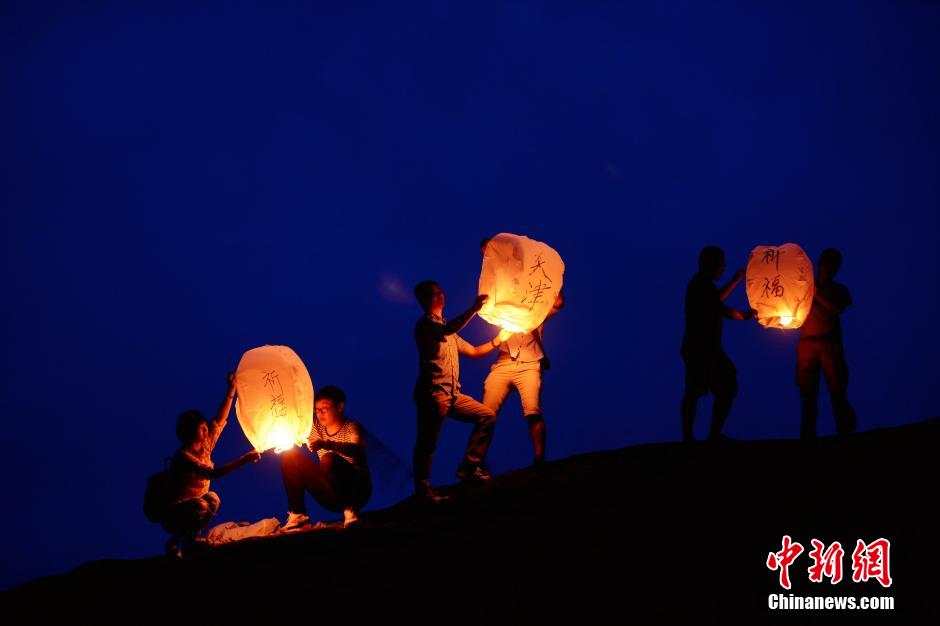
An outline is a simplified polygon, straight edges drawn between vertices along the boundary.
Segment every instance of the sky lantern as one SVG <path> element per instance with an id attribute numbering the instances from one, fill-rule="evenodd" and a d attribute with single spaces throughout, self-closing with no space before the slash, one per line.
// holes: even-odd
<path id="1" fill-rule="evenodd" d="M 751 308 L 758 310 L 758 323 L 769 328 L 796 329 L 803 324 L 811 308 L 814 294 L 813 263 L 799 245 L 789 243 L 778 246 L 758 246 L 751 251 L 746 271 L 746 291 Z"/>
<path id="2" fill-rule="evenodd" d="M 314 394 L 312 382 L 305 365 L 296 353 L 289 347 L 267 345 L 247 351 L 241 358 L 236 373 L 237 393 L 236 412 L 238 420 L 248 440 L 259 452 L 274 448 L 278 453 L 306 441 L 312 427 Z"/>
<path id="3" fill-rule="evenodd" d="M 486 321 L 511 332 L 528 332 L 536 328 L 544 321 L 561 289 L 565 266 L 559 254 L 547 244 L 523 236 L 501 233 L 491 238 L 485 248 L 479 285 L 479 293 L 490 296 L 478 314 Z"/>

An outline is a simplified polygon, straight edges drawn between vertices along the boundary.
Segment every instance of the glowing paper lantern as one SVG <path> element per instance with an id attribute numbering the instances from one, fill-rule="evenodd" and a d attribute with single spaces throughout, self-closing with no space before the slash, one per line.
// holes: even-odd
<path id="1" fill-rule="evenodd" d="M 559 254 L 547 245 L 524 236 L 502 233 L 491 238 L 485 248 L 479 286 L 479 293 L 489 295 L 488 299 L 479 313 L 480 317 L 491 323 L 511 332 L 528 332 L 538 327 L 545 319 L 553 305 L 557 294 L 561 291 L 565 266 Z"/>
<path id="2" fill-rule="evenodd" d="M 751 251 L 746 271 L 746 291 L 751 308 L 758 310 L 758 323 L 769 328 L 795 329 L 800 327 L 806 319 L 812 305 L 814 290 L 813 265 L 809 258 L 797 244 L 788 243 L 780 246 L 758 246 Z"/>
<path id="3" fill-rule="evenodd" d="M 306 441 L 312 427 L 313 411 L 313 386 L 305 365 L 295 352 L 288 347 L 267 345 L 247 351 L 241 358 L 236 373 L 237 392 L 236 413 L 240 424 L 247 438 L 257 450 L 263 451 L 274 448 L 279 452 Z"/>

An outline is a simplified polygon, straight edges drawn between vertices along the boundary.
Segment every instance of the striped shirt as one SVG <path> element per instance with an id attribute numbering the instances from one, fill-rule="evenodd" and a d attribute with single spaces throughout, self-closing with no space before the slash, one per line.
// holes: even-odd
<path id="1" fill-rule="evenodd" d="M 308 440 L 311 449 L 316 441 L 330 442 L 330 450 L 320 448 L 316 450 L 318 456 L 321 460 L 325 454 L 332 452 L 337 454 L 357 468 L 368 471 L 366 455 L 366 436 L 365 429 L 356 421 L 346 419 L 335 433 L 330 434 L 318 419 L 314 418 L 312 428 Z M 346 445 L 333 446 L 334 443 L 339 444 L 347 444 L 355 449 L 349 450 Z"/>
<path id="2" fill-rule="evenodd" d="M 173 501 L 174 504 L 188 499 L 199 498 L 209 492 L 210 482 L 209 474 L 214 470 L 214 464 L 211 458 L 211 454 L 221 434 L 227 423 L 226 419 L 214 419 L 208 423 L 208 436 L 198 453 L 192 446 L 181 446 L 174 455 L 171 464 L 171 471 L 177 491 L 176 496 Z"/>

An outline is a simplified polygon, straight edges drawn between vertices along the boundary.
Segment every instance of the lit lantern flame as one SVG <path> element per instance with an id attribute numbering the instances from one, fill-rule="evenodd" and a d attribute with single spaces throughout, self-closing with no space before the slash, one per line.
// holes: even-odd
<path id="1" fill-rule="evenodd" d="M 558 253 L 547 244 L 522 236 L 506 233 L 500 233 L 489 240 L 484 251 L 478 293 L 487 295 L 488 299 L 479 312 L 479 316 L 488 322 L 512 333 L 521 333 L 533 331 L 545 320 L 562 288 L 565 265 Z"/>
<path id="2" fill-rule="evenodd" d="M 246 436 L 256 450 L 265 451 L 273 448 L 278 453 L 305 442 L 312 427 L 313 411 L 313 386 L 305 365 L 296 353 L 288 347 L 268 345 L 250 350 L 241 357 L 236 374 L 237 392 L 236 413 L 240 424 Z"/>
<path id="3" fill-rule="evenodd" d="M 750 307 L 757 310 L 759 323 L 767 328 L 794 329 L 802 326 L 811 308 L 814 292 L 813 266 L 809 258 L 797 244 L 789 243 L 778 246 L 758 246 L 751 251 L 746 270 L 746 290 Z"/>
<path id="4" fill-rule="evenodd" d="M 274 444 L 275 452 L 278 454 L 294 446 L 295 444 L 286 425 L 282 423 L 277 423 L 272 429 L 268 439 L 269 442 Z"/>

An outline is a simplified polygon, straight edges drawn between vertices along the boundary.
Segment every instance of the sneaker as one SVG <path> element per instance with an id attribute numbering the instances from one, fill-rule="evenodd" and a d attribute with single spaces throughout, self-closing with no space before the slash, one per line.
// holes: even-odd
<path id="1" fill-rule="evenodd" d="M 455 474 L 460 481 L 469 484 L 489 484 L 492 480 L 492 476 L 484 465 L 481 464 L 477 465 L 463 465 L 459 466 Z"/>
<path id="2" fill-rule="evenodd" d="M 344 528 L 347 528 L 356 525 L 358 525 L 360 521 L 354 509 L 350 508 L 345 508 L 343 512 L 344 516 L 344 520 L 343 524 Z"/>
<path id="3" fill-rule="evenodd" d="M 281 528 L 281 532 L 294 532 L 300 530 L 306 526 L 309 525 L 310 521 L 309 517 L 305 514 L 301 513 L 289 512 L 287 521 L 285 523 Z"/>

